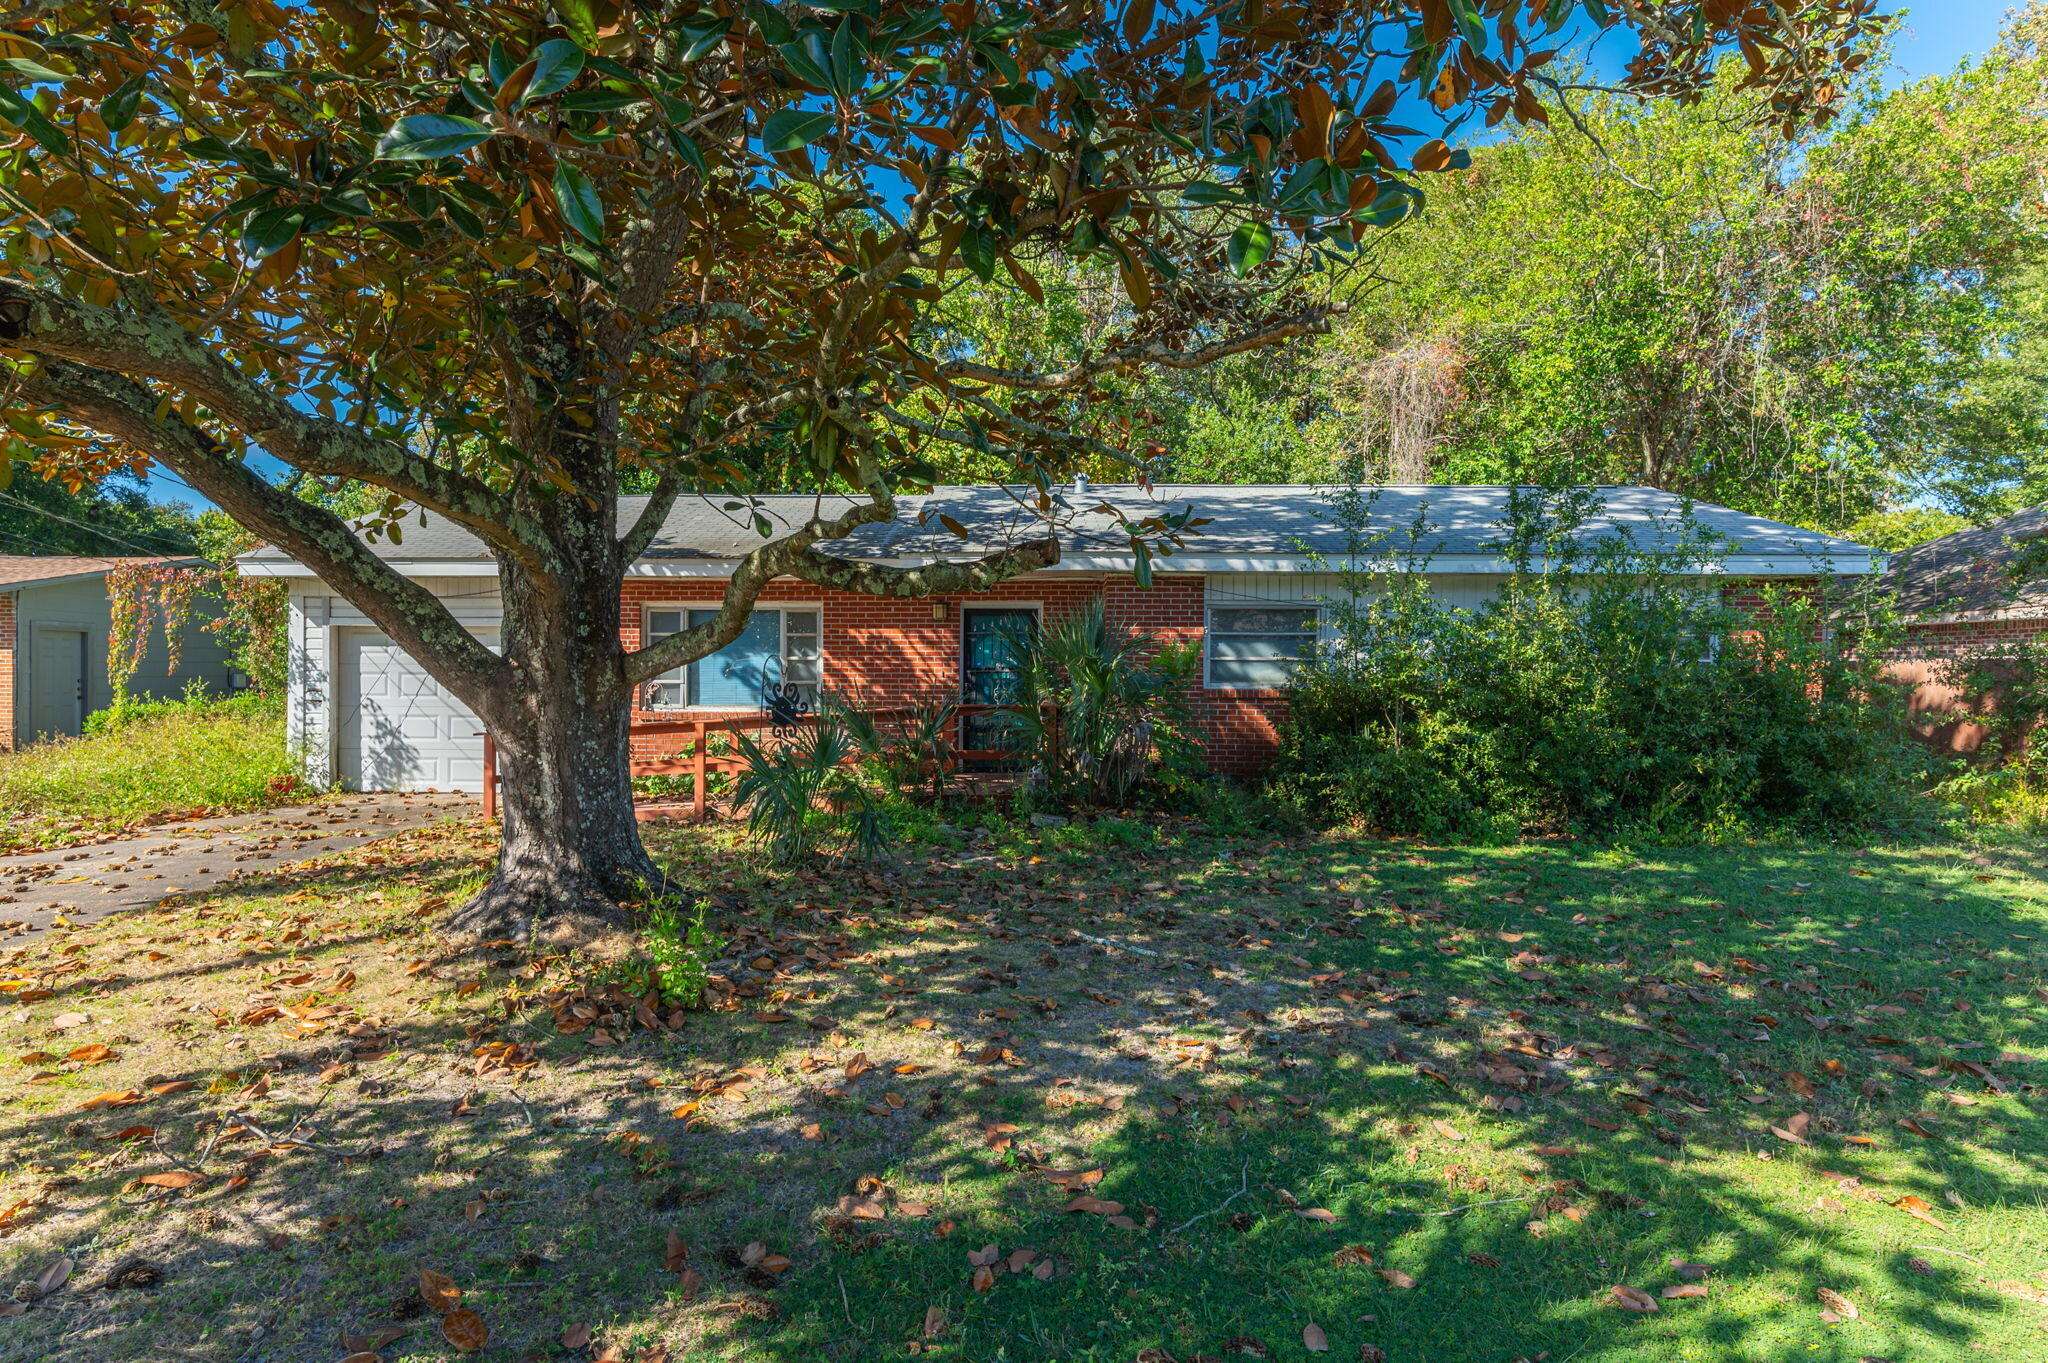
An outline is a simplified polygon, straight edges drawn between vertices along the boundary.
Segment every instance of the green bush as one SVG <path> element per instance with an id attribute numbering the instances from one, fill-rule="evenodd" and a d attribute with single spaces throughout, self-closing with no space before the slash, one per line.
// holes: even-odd
<path id="1" fill-rule="evenodd" d="M 1775 830 L 1831 830 L 1898 824 L 1924 808 L 1926 753 L 1906 735 L 1904 695 L 1879 670 L 1891 626 L 1880 614 L 1796 588 L 1766 588 L 1756 614 L 1730 606 L 1698 565 L 1715 557 L 1718 546 L 1690 522 L 1666 527 L 1658 545 L 1646 548 L 1614 535 L 1585 545 L 1574 532 L 1593 508 L 1520 503 L 1503 529 L 1502 551 L 1514 568 L 1495 599 L 1477 609 L 1452 608 L 1434 597 L 1411 552 L 1402 566 L 1370 575 L 1349 574 L 1333 637 L 1295 685 L 1269 792 L 1308 815 L 1440 838 L 1507 840 L 1530 830 L 1685 841 Z"/>

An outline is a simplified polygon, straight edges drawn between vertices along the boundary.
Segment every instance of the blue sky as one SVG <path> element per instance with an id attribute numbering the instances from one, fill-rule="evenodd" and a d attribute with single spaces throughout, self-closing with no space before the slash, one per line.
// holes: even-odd
<path id="1" fill-rule="evenodd" d="M 2009 6 L 2001 0 L 1924 0 L 1910 6 L 1887 2 L 1882 8 L 1907 16 L 1894 42 L 1893 67 L 1887 74 L 1887 84 L 1894 85 L 1953 69 L 1966 58 L 1981 55 L 1994 44 Z M 154 468 L 147 484 L 153 500 L 204 506 L 205 501 L 168 472 Z M 264 465 L 275 467 L 274 461 L 263 460 Z"/>

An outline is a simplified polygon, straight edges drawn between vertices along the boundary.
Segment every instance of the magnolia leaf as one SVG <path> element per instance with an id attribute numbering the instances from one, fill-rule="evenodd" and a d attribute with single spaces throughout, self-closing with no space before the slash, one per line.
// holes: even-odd
<path id="1" fill-rule="evenodd" d="M 1243 278 L 1261 264 L 1271 252 L 1274 236 L 1270 225 L 1260 222 L 1242 224 L 1230 238 L 1226 248 L 1228 261 L 1233 273 Z"/>
<path id="2" fill-rule="evenodd" d="M 533 54 L 534 70 L 518 101 L 520 106 L 545 98 L 564 89 L 574 81 L 584 68 L 586 55 L 581 47 L 568 39 L 556 39 L 542 44 Z"/>
<path id="3" fill-rule="evenodd" d="M 446 114 L 409 115 L 396 121 L 377 145 L 377 156 L 389 160 L 432 160 L 458 154 L 480 144 L 492 135 L 488 127 L 472 119 Z"/>
<path id="4" fill-rule="evenodd" d="M 792 151 L 805 146 L 821 137 L 832 128 L 834 121 L 832 114 L 797 110 L 783 110 L 769 117 L 764 124 L 762 134 L 763 143 L 771 153 Z"/>
<path id="5" fill-rule="evenodd" d="M 592 243 L 602 243 L 604 224 L 604 210 L 595 188 L 581 171 L 565 161 L 558 161 L 553 179 L 553 190 L 563 221 L 576 233 Z"/>

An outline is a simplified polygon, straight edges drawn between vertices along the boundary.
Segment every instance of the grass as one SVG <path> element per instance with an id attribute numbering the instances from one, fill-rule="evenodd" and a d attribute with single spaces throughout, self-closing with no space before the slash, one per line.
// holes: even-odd
<path id="1" fill-rule="evenodd" d="M 173 819 L 259 808 L 307 794 L 286 748 L 281 699 L 251 695 L 232 699 L 175 702 L 147 707 L 143 717 L 106 732 L 42 743 L 14 752 L 0 752 L 0 852 L 27 851 L 94 840 L 133 827 Z"/>
<path id="2" fill-rule="evenodd" d="M 73 1284 L 0 1325 L 0 1358 L 327 1359 L 388 1321 L 387 1359 L 456 1358 L 413 1288 L 421 1268 L 451 1276 L 493 1334 L 484 1358 L 625 1356 L 761 1362 L 898 1357 L 1001 1363 L 1312 1357 L 1313 1326 L 1336 1359 L 1491 1360 L 2023 1359 L 2048 1353 L 2047 893 L 2038 844 L 1613 850 L 1563 843 L 1466 850 L 1329 835 L 1215 838 L 1188 822 L 1120 822 L 1015 831 L 938 830 L 888 869 L 773 873 L 725 831 L 657 833 L 657 851 L 713 896 L 721 1011 L 635 1026 L 630 967 L 442 949 L 434 916 L 476 883 L 489 840 L 475 824 L 444 825 L 210 898 L 18 947 L 0 1083 L 0 1210 L 21 1202 L 0 1252 L 8 1285 L 73 1256 Z M 94 1290 L 109 1269 L 139 1254 L 164 1274 L 155 1287 Z M 1704 1299 L 1658 1297 L 1685 1279 L 1672 1261 L 1707 1266 Z M 1618 1284 L 1658 1299 L 1655 1315 L 1615 1307 Z M 182 1189 L 137 1180 L 181 1169 L 208 1177 Z M 1823 1288 L 1857 1311 L 1830 1323 Z M 106 1091 L 142 1101 L 91 1109 Z"/>

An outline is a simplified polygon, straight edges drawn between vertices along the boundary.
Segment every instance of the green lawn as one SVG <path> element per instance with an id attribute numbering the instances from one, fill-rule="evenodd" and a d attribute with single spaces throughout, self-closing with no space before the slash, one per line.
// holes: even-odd
<path id="1" fill-rule="evenodd" d="M 176 703 L 152 708 L 166 713 L 106 733 L 36 744 L 15 752 L 0 752 L 0 854 L 96 840 L 135 827 L 167 820 L 258 808 L 308 794 L 286 750 L 281 704 L 253 695 L 226 702 Z"/>
<path id="2" fill-rule="evenodd" d="M 341 1358 L 341 1335 L 402 1326 L 385 1359 L 455 1358 L 411 1289 L 422 1267 L 452 1277 L 494 1336 L 480 1358 L 640 1356 L 657 1343 L 688 1359 L 1144 1360 L 1248 1357 L 1419 1360 L 2015 1359 L 2048 1356 L 2047 901 L 2038 846 L 1446 849 L 1335 836 L 1246 840 L 1131 822 L 908 847 L 894 869 L 772 874 L 726 834 L 659 833 L 665 854 L 719 897 L 728 1008 L 649 1031 L 566 962 L 446 956 L 431 929 L 437 902 L 474 883 L 485 834 L 467 825 L 122 926 L 72 932 L 12 960 L 29 996 L 0 1039 L 44 1058 L 5 1067 L 5 1204 L 31 1198 L 0 1250 L 11 1282 L 71 1251 L 82 1285 L 133 1253 L 164 1268 L 154 1289 L 62 1292 L 0 1327 L 7 1358 Z M 177 1168 L 210 1176 L 175 1191 L 133 1180 Z M 1616 1285 L 1658 1300 L 1654 1315 L 1614 1306 Z M 142 1103 L 83 1111 L 94 1094 L 134 1090 Z M 100 1064 L 60 1060 L 91 1042 L 118 1052 Z M 596 1342 L 572 1355 L 561 1333 L 581 1325 Z M 147 1081 L 189 1080 L 195 1088 L 150 1097 Z M 1830 1323 L 1823 1288 L 1857 1313 Z M 1692 1275 L 1704 1297 L 1661 1298 Z"/>

